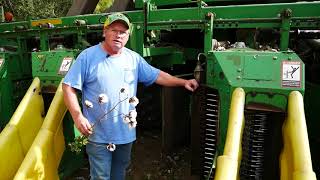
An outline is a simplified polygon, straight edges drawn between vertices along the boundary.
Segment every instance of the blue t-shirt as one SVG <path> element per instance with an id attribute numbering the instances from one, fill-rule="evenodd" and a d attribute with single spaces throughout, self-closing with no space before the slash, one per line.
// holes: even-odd
<path id="1" fill-rule="evenodd" d="M 105 143 L 124 144 L 132 142 L 136 139 L 136 135 L 135 128 L 130 128 L 123 120 L 124 115 L 128 114 L 129 111 L 135 109 L 127 100 L 131 97 L 136 96 L 137 88 L 137 83 L 140 82 L 147 86 L 155 82 L 159 74 L 160 70 L 151 66 L 137 53 L 124 47 L 121 54 L 115 57 L 107 56 L 107 53 L 102 49 L 102 45 L 99 44 L 86 49 L 80 53 L 75 62 L 70 69 L 65 78 L 63 83 L 81 91 L 82 91 L 82 103 L 84 116 L 88 119 L 91 124 L 95 124 L 93 134 L 89 136 L 89 140 L 98 143 Z M 109 100 L 106 104 L 99 104 L 99 94 L 106 94 Z M 92 103 L 93 107 L 89 108 L 84 104 L 86 100 Z M 112 109 L 115 108 L 111 112 L 104 116 L 104 114 Z M 121 89 L 125 89 L 125 93 L 121 93 Z M 122 103 L 118 103 L 125 99 Z M 101 121 L 97 122 L 99 118 Z"/>

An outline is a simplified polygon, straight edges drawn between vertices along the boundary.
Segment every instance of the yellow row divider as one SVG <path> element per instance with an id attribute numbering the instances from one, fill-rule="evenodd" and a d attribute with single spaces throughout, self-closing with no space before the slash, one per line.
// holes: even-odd
<path id="1" fill-rule="evenodd" d="M 18 180 L 25 179 L 51 179 L 49 180 L 59 179 L 58 172 L 58 167 L 65 149 L 65 143 L 63 133 L 62 125 L 64 116 L 67 110 L 63 100 L 62 84 L 61 82 L 56 92 L 42 126 L 32 145 L 27 154 L 14 178 L 14 179 Z"/>
<path id="2" fill-rule="evenodd" d="M 312 168 L 312 164 L 311 159 L 309 143 L 305 118 L 303 98 L 300 92 L 294 91 L 289 94 L 288 103 L 288 114 L 282 127 L 284 146 L 280 155 L 281 180 L 316 180 L 316 176 Z"/>
<path id="3" fill-rule="evenodd" d="M 40 82 L 39 78 L 35 77 L 33 81 L 12 117 L 9 122 L 3 130 L 0 135 L 0 169 L 1 179 L 12 179 L 14 176 L 24 158 L 27 153 L 43 122 L 44 108 L 44 104 L 41 92 Z"/>
<path id="4" fill-rule="evenodd" d="M 239 170 L 242 150 L 241 145 L 242 134 L 244 125 L 244 115 L 245 93 L 242 88 L 236 88 L 233 92 L 232 97 L 229 114 L 229 119 L 228 124 L 227 135 L 223 155 L 219 156 L 217 160 L 217 168 L 215 174 L 215 180 L 236 180 L 239 176 Z"/>

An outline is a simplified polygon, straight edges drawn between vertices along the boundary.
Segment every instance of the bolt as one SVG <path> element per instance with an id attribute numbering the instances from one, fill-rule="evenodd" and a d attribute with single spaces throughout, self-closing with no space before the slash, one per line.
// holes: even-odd
<path id="1" fill-rule="evenodd" d="M 237 79 L 240 80 L 241 78 L 241 76 L 237 76 Z"/>
<path id="2" fill-rule="evenodd" d="M 243 70 L 240 68 L 236 70 L 239 72 L 241 72 Z"/>
<path id="3" fill-rule="evenodd" d="M 277 56 L 273 56 L 273 60 L 277 60 Z"/>
<path id="4" fill-rule="evenodd" d="M 137 29 L 140 29 L 141 28 L 140 25 L 137 25 Z"/>

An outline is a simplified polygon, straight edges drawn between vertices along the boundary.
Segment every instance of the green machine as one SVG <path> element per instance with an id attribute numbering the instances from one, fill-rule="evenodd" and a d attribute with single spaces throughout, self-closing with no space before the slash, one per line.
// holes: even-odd
<path id="1" fill-rule="evenodd" d="M 198 175 L 200 179 L 213 178 L 219 179 L 221 171 L 233 172 L 235 170 L 240 179 L 291 179 L 295 177 L 315 179 L 320 171 L 320 165 L 317 150 L 319 146 L 319 135 L 314 127 L 317 123 L 317 115 L 319 80 L 319 48 L 320 2 L 272 1 L 247 1 L 225 0 L 191 1 L 187 0 L 171 1 L 154 0 L 146 1 L 136 1 L 134 10 L 124 12 L 132 21 L 132 31 L 128 47 L 139 53 L 151 64 L 172 74 L 189 78 L 193 76 L 201 83 L 199 88 L 192 96 L 178 89 L 162 88 L 157 87 L 151 91 L 140 87 L 138 95 L 143 102 L 138 109 L 142 117 L 141 122 L 154 121 L 153 128 L 162 128 L 162 144 L 164 151 L 169 152 L 183 142 L 188 142 L 192 150 L 192 158 L 191 162 L 192 173 Z M 108 13 L 73 16 L 49 19 L 32 20 L 0 24 L 0 45 L 5 51 L 0 53 L 1 67 L 1 95 L 9 92 L 6 83 L 12 83 L 12 78 L 6 80 L 6 72 L 16 71 L 19 76 L 29 80 L 18 93 L 24 94 L 32 77 L 39 77 L 42 84 L 42 91 L 44 95 L 46 110 L 50 110 L 49 105 L 60 81 L 68 70 L 78 53 L 86 47 L 99 43 L 102 39 L 103 23 Z M 302 175 L 295 172 L 286 158 L 298 148 L 297 144 L 302 143 L 301 139 L 290 134 L 290 130 L 285 130 L 291 119 L 298 117 L 302 123 L 301 127 L 308 126 L 310 147 L 305 129 L 298 129 L 302 137 L 306 137 L 306 147 L 300 151 L 299 155 L 305 157 L 297 163 L 307 168 L 301 171 L 308 173 Z M 68 163 L 76 161 L 75 155 L 70 152 L 66 143 L 64 157 L 59 166 L 60 178 L 70 174 L 71 169 Z M 5 126 L 15 109 L 13 95 L 1 96 L 3 104 L 10 106 L 5 113 L 1 110 L 0 121 Z M 305 96 L 306 124 L 302 108 L 293 115 L 290 110 L 296 100 L 290 100 L 293 93 Z M 64 138 L 69 142 L 76 136 L 69 114 L 64 117 Z M 235 155 L 231 152 L 231 161 L 224 161 L 228 157 L 230 143 L 233 150 L 240 152 Z M 232 124 L 234 106 L 241 113 L 236 116 L 236 123 Z M 287 153 L 287 137 L 293 145 Z M 232 106 L 237 101 L 241 101 L 243 105 Z M 234 98 L 233 94 L 240 91 L 239 95 Z M 162 115 L 158 112 L 162 107 Z M 233 129 L 237 125 L 242 128 Z M 29 77 L 23 72 L 28 72 Z M 236 179 L 232 177 L 225 179 Z M 310 151 L 312 159 L 311 165 Z"/>
<path id="2" fill-rule="evenodd" d="M 1 82 L 0 87 L 1 91 L 0 100 L 1 98 L 0 115 L 1 119 L 0 124 L 2 130 L 6 124 L 10 119 L 14 111 L 17 107 L 25 93 L 31 82 L 31 64 L 30 59 L 27 55 L 23 55 L 16 52 L 6 51 L 3 48 L 0 54 L 0 62 L 1 66 L 0 68 Z"/>

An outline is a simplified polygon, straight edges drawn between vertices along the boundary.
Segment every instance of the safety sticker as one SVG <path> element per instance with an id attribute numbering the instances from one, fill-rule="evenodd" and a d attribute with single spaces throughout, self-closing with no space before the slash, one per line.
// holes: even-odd
<path id="1" fill-rule="evenodd" d="M 301 66 L 301 62 L 297 61 L 283 61 L 282 64 L 282 87 L 297 87 L 297 88 L 301 87 L 301 73 L 302 71 Z"/>
<path id="2" fill-rule="evenodd" d="M 73 58 L 71 57 L 65 57 L 62 62 L 59 69 L 59 73 L 57 74 L 65 75 L 67 73 L 71 66 Z"/>
<path id="3" fill-rule="evenodd" d="M 2 67 L 4 60 L 5 59 L 0 59 L 0 69 Z"/>

